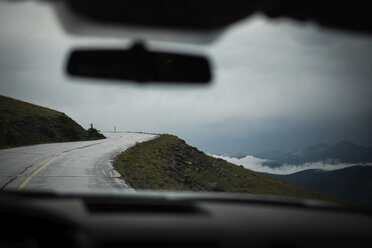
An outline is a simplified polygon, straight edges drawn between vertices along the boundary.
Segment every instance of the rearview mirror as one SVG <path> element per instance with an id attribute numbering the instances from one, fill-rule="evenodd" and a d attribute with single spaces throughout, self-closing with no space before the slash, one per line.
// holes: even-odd
<path id="1" fill-rule="evenodd" d="M 67 72 L 69 75 L 76 76 L 107 79 L 126 80 L 141 82 L 156 82 L 207 83 L 211 81 L 211 74 L 210 65 L 208 59 L 202 56 L 178 54 L 165 52 L 161 52 L 147 51 L 143 45 L 138 43 L 129 49 L 125 50 L 82 49 L 72 51 L 68 60 L 67 67 Z"/>

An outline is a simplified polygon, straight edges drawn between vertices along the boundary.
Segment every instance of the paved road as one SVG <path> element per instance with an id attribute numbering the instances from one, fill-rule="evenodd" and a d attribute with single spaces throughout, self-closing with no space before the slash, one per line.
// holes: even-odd
<path id="1" fill-rule="evenodd" d="M 21 190 L 25 190 L 30 189 L 34 190 L 73 191 L 115 191 L 132 190 L 113 168 L 112 163 L 114 157 L 121 152 L 134 145 L 138 142 L 142 142 L 156 137 L 157 135 L 136 133 L 103 133 L 108 139 L 94 141 L 72 142 L 58 143 L 29 146 L 0 150 L 0 188 L 5 189 L 15 188 Z"/>

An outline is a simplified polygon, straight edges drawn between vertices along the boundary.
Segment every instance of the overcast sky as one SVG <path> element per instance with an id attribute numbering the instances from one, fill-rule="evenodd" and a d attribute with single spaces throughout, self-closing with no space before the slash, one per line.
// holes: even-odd
<path id="1" fill-rule="evenodd" d="M 236 156 L 276 149 L 287 151 L 320 142 L 334 143 L 340 140 L 348 140 L 364 145 L 372 146 L 372 66 L 372 37 L 323 29 L 311 24 L 302 24 L 286 20 L 276 22 L 257 16 L 237 24 L 210 45 L 188 45 L 150 42 L 152 48 L 186 49 L 207 54 L 213 62 L 215 77 L 211 87 L 191 87 L 139 86 L 132 84 L 118 84 L 69 78 L 63 72 L 65 56 L 74 45 L 128 46 L 129 40 L 101 39 L 92 39 L 68 36 L 63 31 L 48 4 L 38 5 L 29 1 L 14 4 L 0 1 L 0 94 L 62 111 L 86 128 L 92 121 L 99 130 L 113 130 L 114 126 L 119 130 L 154 132 L 175 134 L 206 152 Z"/>

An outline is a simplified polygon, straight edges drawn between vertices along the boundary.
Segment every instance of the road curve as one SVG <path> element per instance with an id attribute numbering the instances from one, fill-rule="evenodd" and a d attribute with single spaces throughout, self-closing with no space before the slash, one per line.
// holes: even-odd
<path id="1" fill-rule="evenodd" d="M 133 191 L 113 168 L 112 161 L 116 155 L 134 145 L 138 142 L 143 142 L 157 137 L 156 135 L 139 133 L 104 133 L 107 139 L 91 141 L 57 143 L 28 146 L 0 150 L 0 189 L 34 190 L 59 191 Z"/>

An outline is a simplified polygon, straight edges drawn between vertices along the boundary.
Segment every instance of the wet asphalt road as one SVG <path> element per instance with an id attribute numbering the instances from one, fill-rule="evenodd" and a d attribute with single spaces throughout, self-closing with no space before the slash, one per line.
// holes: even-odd
<path id="1" fill-rule="evenodd" d="M 8 149 L 0 150 L 0 188 L 5 189 L 32 190 L 61 191 L 133 191 L 114 169 L 112 162 L 116 155 L 139 142 L 147 141 L 156 137 L 157 135 L 137 133 L 104 133 L 107 139 L 92 141 L 58 143 L 27 146 Z"/>

